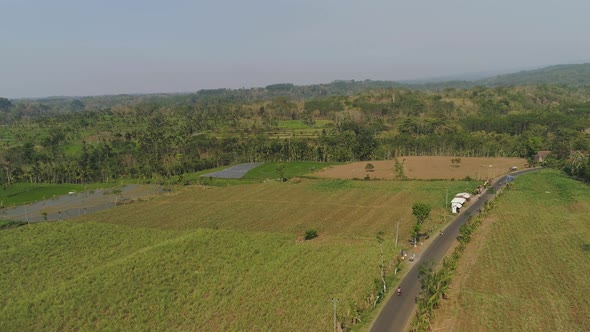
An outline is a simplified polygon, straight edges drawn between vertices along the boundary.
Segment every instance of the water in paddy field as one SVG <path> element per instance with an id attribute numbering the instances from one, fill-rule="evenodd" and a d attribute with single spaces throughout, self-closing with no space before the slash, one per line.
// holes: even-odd
<path id="1" fill-rule="evenodd" d="M 117 193 L 113 193 L 113 189 L 99 189 L 82 192 L 73 192 L 69 194 L 55 197 L 45 200 L 33 203 L 0 210 L 0 219 L 32 222 L 64 220 L 80 216 L 86 214 L 106 210 L 139 198 L 157 194 L 162 192 L 162 187 L 155 185 L 140 185 L 130 184 L 117 189 Z"/>

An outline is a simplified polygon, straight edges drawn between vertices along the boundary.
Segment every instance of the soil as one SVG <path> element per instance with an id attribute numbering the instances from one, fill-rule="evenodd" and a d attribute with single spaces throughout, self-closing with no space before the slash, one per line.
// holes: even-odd
<path id="1" fill-rule="evenodd" d="M 490 158 L 468 157 L 430 156 L 415 156 L 411 157 L 401 157 L 396 160 L 403 165 L 403 177 L 396 173 L 395 168 L 396 163 L 394 160 L 380 161 L 366 161 L 334 166 L 321 170 L 313 175 L 325 178 L 352 179 L 363 179 L 368 175 L 370 179 L 421 179 L 425 180 L 436 179 L 454 179 L 459 180 L 468 177 L 475 179 L 486 179 L 495 178 L 503 174 L 510 173 L 512 167 L 516 167 L 520 170 L 525 168 L 527 161 L 521 158 Z M 374 169 L 368 172 L 365 168 L 368 163 L 374 164 Z"/>

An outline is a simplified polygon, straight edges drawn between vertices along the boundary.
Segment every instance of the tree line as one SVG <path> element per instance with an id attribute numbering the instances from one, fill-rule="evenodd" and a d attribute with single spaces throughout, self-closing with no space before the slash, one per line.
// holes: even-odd
<path id="1" fill-rule="evenodd" d="M 134 103 L 106 101 L 94 104 L 75 99 L 47 110 L 39 109 L 39 101 L 18 101 L 0 100 L 0 119 L 2 126 L 0 158 L 0 183 L 7 185 L 19 181 L 61 183 L 107 182 L 119 178 L 150 179 L 168 177 L 234 163 L 258 161 L 318 161 L 322 162 L 376 160 L 412 155 L 504 156 L 532 158 L 539 150 L 552 150 L 552 165 L 563 168 L 572 175 L 589 180 L 588 152 L 590 148 L 590 89 L 547 86 L 532 87 L 451 89 L 436 92 L 394 88 L 370 90 L 352 95 L 335 95 L 307 100 L 292 98 L 289 94 L 262 98 L 254 91 L 246 99 L 224 91 L 211 92 L 206 97 L 193 99 L 177 97 L 175 103 L 152 102 Z M 315 128 L 308 136 L 299 136 L 296 129 L 285 131 L 281 123 L 296 121 L 306 128 Z M 289 84 L 268 87 L 275 94 L 294 89 Z M 315 126 L 320 119 L 323 125 Z"/>

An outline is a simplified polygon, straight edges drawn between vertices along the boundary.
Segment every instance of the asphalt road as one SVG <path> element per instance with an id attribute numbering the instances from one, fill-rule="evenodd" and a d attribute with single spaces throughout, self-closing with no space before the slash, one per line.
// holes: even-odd
<path id="1" fill-rule="evenodd" d="M 415 300 L 420 291 L 420 283 L 418 277 L 418 269 L 421 263 L 431 261 L 435 263 L 440 262 L 447 251 L 454 242 L 459 234 L 459 227 L 468 220 L 469 215 L 475 216 L 479 212 L 480 206 L 495 196 L 487 189 L 478 200 L 472 201 L 469 207 L 444 229 L 442 234 L 437 236 L 421 255 L 413 262 L 409 263 L 411 267 L 407 274 L 400 284 L 402 291 L 401 296 L 391 295 L 371 328 L 371 332 L 394 331 L 403 331 L 407 328 L 416 306 Z M 506 183 L 506 176 L 502 176 L 494 182 L 493 187 L 496 192 Z M 511 177 L 539 170 L 535 168 L 510 173 Z"/>

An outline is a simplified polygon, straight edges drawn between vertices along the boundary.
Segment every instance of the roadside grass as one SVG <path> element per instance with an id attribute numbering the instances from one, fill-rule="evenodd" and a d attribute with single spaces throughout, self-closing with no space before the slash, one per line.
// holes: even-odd
<path id="1" fill-rule="evenodd" d="M 477 330 L 482 331 L 590 331 L 590 299 L 584 291 L 590 289 L 590 258 L 588 253 L 590 245 L 590 193 L 588 186 L 567 177 L 556 171 L 545 170 L 540 172 L 524 175 L 518 178 L 513 189 L 507 191 L 498 201 L 497 205 L 464 253 L 466 257 L 459 262 L 456 279 L 451 284 L 451 301 L 444 303 L 438 312 L 433 329 L 465 331 Z"/>
<path id="2" fill-rule="evenodd" d="M 102 330 L 212 330 L 216 331 L 239 330 L 295 330 L 318 331 L 332 329 L 332 297 L 341 299 L 338 314 L 343 320 L 359 306 L 370 306 L 368 296 L 379 273 L 379 250 L 376 241 L 323 240 L 295 242 L 290 235 L 203 229 L 185 232 L 168 231 L 98 223 L 61 222 L 57 223 L 43 223 L 0 232 L 0 259 L 7 263 L 0 266 L 2 297 L 0 301 L 0 331 L 97 329 Z M 386 255 L 392 257 L 393 246 L 388 242 Z"/>
<path id="3" fill-rule="evenodd" d="M 12 206 L 26 204 L 53 197 L 54 196 L 64 195 L 72 191 L 80 191 L 103 188 L 110 188 L 116 185 L 113 183 L 84 184 L 47 184 L 39 183 L 35 184 L 27 183 L 18 183 L 12 185 L 7 188 L 0 189 L 0 202 L 2 207 Z"/>

